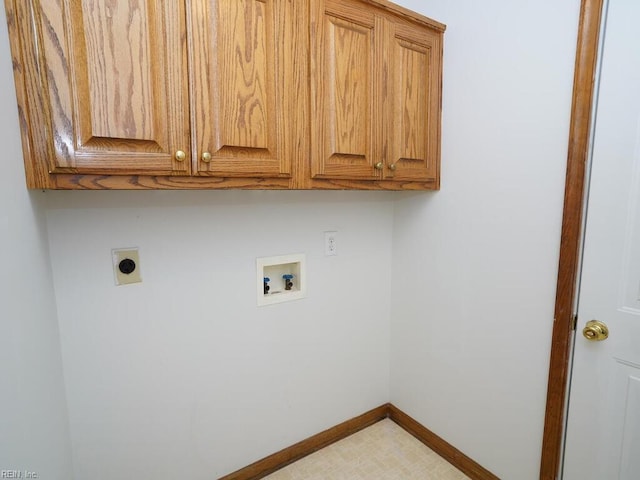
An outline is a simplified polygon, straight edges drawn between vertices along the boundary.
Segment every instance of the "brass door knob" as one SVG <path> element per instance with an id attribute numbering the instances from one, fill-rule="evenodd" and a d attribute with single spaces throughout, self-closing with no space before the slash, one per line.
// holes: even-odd
<path id="1" fill-rule="evenodd" d="M 375 169 L 380 170 L 381 170 L 385 167 L 384 166 L 383 162 L 379 162 L 374 165 Z"/>
<path id="2" fill-rule="evenodd" d="M 585 338 L 590 341 L 602 341 L 608 338 L 609 334 L 609 330 L 606 324 L 597 320 L 590 320 L 586 325 L 582 333 Z"/>
<path id="3" fill-rule="evenodd" d="M 210 152 L 204 152 L 202 155 L 202 161 L 206 163 L 208 163 L 212 160 L 212 156 Z"/>
<path id="4" fill-rule="evenodd" d="M 395 163 L 393 163 L 388 166 L 389 170 L 394 171 L 396 171 L 396 167 L 397 168 Z"/>
<path id="5" fill-rule="evenodd" d="M 186 158 L 186 154 L 184 151 L 180 150 L 178 150 L 175 155 L 175 159 L 180 162 L 184 161 Z"/>

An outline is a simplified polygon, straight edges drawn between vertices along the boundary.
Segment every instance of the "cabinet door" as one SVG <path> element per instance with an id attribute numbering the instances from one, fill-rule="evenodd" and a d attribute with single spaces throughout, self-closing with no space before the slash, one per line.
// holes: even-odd
<path id="1" fill-rule="evenodd" d="M 48 158 L 50 173 L 96 173 L 121 174 L 154 173 L 162 174 L 187 173 L 190 169 L 188 159 L 176 159 L 176 150 L 189 151 L 186 66 L 185 17 L 181 2 L 170 0 L 56 0 L 32 1 L 18 2 L 18 14 L 28 19 L 33 12 L 34 42 L 40 76 L 44 126 L 30 125 L 31 130 L 43 130 L 44 134 L 37 134 L 33 154 Z"/>
<path id="2" fill-rule="evenodd" d="M 305 98 L 299 98 L 292 72 L 303 44 L 295 35 L 299 21 L 293 13 L 300 6 L 288 0 L 204 0 L 193 3 L 192 28 L 194 79 L 194 107 L 195 123 L 194 140 L 198 172 L 202 175 L 248 177 L 290 177 L 293 153 L 291 149 L 296 102 L 304 102 Z"/>
<path id="3" fill-rule="evenodd" d="M 388 56 L 391 67 L 389 71 L 391 99 L 389 106 L 391 112 L 388 118 L 392 119 L 390 130 L 390 153 L 387 159 L 386 178 L 392 178 L 396 180 L 418 181 L 433 180 L 437 183 L 440 159 L 441 62 L 442 50 L 441 33 L 421 26 L 391 21 L 390 26 L 390 49 Z"/>
<path id="4" fill-rule="evenodd" d="M 312 61 L 311 78 L 312 103 L 311 126 L 312 176 L 316 178 L 381 179 L 381 170 L 375 168 L 375 164 L 380 161 L 381 116 L 380 109 L 382 95 L 380 77 L 381 59 L 378 54 L 384 39 L 382 33 L 382 20 L 374 15 L 374 11 L 363 7 L 362 3 L 350 1 L 319 0 L 312 7 L 311 57 Z"/>

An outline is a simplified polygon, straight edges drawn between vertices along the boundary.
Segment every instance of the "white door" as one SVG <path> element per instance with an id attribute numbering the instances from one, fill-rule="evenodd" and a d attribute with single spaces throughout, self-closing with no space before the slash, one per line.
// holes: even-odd
<path id="1" fill-rule="evenodd" d="M 563 480 L 640 480 L 640 26 L 640 0 L 610 0 L 606 10 L 600 81 L 594 135 L 591 178 L 587 213 L 583 263 L 578 308 L 578 324 L 576 332 L 563 475 Z M 609 337 L 604 341 L 588 340 L 583 334 L 584 325 L 591 320 L 598 320 L 608 325 Z M 588 334 L 596 336 L 597 330 L 592 328 Z"/>

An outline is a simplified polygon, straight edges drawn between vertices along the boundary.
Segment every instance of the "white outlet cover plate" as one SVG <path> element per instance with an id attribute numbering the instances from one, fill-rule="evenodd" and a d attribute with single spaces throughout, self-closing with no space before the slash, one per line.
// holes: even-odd
<path id="1" fill-rule="evenodd" d="M 337 239 L 338 231 L 324 231 L 325 237 L 325 256 L 337 256 Z"/>

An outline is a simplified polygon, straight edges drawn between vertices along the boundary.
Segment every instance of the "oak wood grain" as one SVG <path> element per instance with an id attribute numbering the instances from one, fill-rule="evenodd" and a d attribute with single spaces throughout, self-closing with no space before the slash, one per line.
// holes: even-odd
<path id="1" fill-rule="evenodd" d="M 72 16 L 75 20 L 84 19 L 84 29 L 73 37 L 84 54 L 82 60 L 87 64 L 88 83 L 88 103 L 91 107 L 86 129 L 96 137 L 147 140 L 154 140 L 154 98 L 161 97 L 163 92 L 156 92 L 151 69 L 153 56 L 149 39 L 157 38 L 157 32 L 153 32 L 155 25 L 150 19 L 155 18 L 154 3 L 148 4 L 144 1 L 110 2 L 94 0 L 86 0 L 76 5 L 81 11 L 72 11 Z"/>
<path id="2" fill-rule="evenodd" d="M 301 1 L 291 2 L 291 17 L 298 20 L 283 25 L 283 38 L 291 38 L 296 40 L 287 43 L 285 55 L 284 74 L 288 81 L 284 88 L 290 91 L 290 95 L 285 95 L 283 99 L 283 109 L 286 114 L 287 130 L 290 134 L 284 136 L 284 150 L 291 160 L 291 189 L 305 189 L 310 188 L 310 174 L 308 169 L 310 164 L 310 120 L 311 116 L 310 77 L 310 10 L 309 1 Z"/>
<path id="3" fill-rule="evenodd" d="M 286 139 L 301 134 L 294 124 L 300 115 L 289 108 L 298 97 L 297 85 L 294 70 L 299 62 L 304 63 L 303 51 L 298 45 L 305 42 L 303 28 L 308 17 L 296 3 L 283 0 L 209 0 L 204 2 L 193 2 L 190 25 L 193 73 L 192 85 L 195 146 L 198 158 L 196 165 L 198 174 L 216 176 L 291 176 L 296 153 L 286 147 L 292 143 Z M 211 161 L 201 161 L 204 152 L 211 154 Z"/>
<path id="4" fill-rule="evenodd" d="M 567 166 L 564 206 L 552 341 L 540 473 L 540 479 L 555 480 L 559 475 L 565 420 L 565 404 L 568 386 L 572 331 L 582 228 L 583 207 L 585 200 L 585 178 L 588 155 L 594 95 L 594 87 L 603 5 L 603 0 L 582 0 L 577 44 Z"/>
<path id="5" fill-rule="evenodd" d="M 376 8 L 389 14 L 395 18 L 402 18 L 408 22 L 421 24 L 441 33 L 444 33 L 446 29 L 446 25 L 413 11 L 387 0 L 361 0 L 363 4 Z"/>
<path id="6" fill-rule="evenodd" d="M 380 178 L 380 172 L 374 169 L 374 128 L 380 121 L 373 116 L 378 113 L 375 107 L 379 94 L 376 78 L 377 59 L 376 55 L 379 27 L 372 12 L 359 8 L 359 3 L 352 1 L 339 2 L 327 0 L 320 0 L 312 5 L 312 24 L 316 27 L 312 30 L 311 41 L 312 67 L 311 89 L 314 114 L 311 118 L 311 142 L 312 176 L 318 178 L 332 178 L 373 179 Z"/>
<path id="7" fill-rule="evenodd" d="M 33 24 L 27 20 L 31 15 L 30 4 L 17 0 L 5 0 L 5 7 L 12 57 L 12 62 L 17 101 L 27 188 L 51 188 L 49 169 L 49 159 L 53 157 L 53 152 L 47 149 L 49 144 L 37 143 L 29 133 L 33 125 L 40 125 L 42 136 L 49 136 L 51 133 L 46 122 L 48 106 L 44 99 L 37 68 L 38 62 L 34 49 L 23 48 L 23 43 L 37 37 L 38 32 L 33 28 Z"/>
<path id="8" fill-rule="evenodd" d="M 256 149 L 275 150 L 276 123 L 275 111 L 276 79 L 279 72 L 274 57 L 276 50 L 276 21 L 273 0 L 249 0 L 245 1 L 231 0 L 219 0 L 215 32 L 217 61 L 213 64 L 217 71 L 217 77 L 214 83 L 215 93 L 219 108 L 212 104 L 211 108 L 216 109 L 215 124 L 218 130 L 216 150 L 226 147 L 236 147 L 248 149 Z"/>
<path id="9" fill-rule="evenodd" d="M 391 154 L 387 162 L 396 168 L 391 172 L 395 180 L 432 180 L 439 182 L 441 110 L 442 46 L 441 33 L 430 29 L 418 28 L 408 23 L 394 21 L 391 42 L 393 63 L 391 89 L 393 98 L 390 116 L 393 120 L 392 130 Z"/>
<path id="10" fill-rule="evenodd" d="M 321 0 L 313 5 L 311 41 L 312 57 L 311 87 L 313 111 L 311 129 L 312 175 L 314 180 L 327 179 L 376 180 L 432 182 L 439 188 L 440 158 L 440 129 L 442 86 L 442 30 L 407 17 L 385 4 L 372 9 L 372 2 Z"/>
<path id="11" fill-rule="evenodd" d="M 351 0 L 344 2 L 333 0 L 212 0 L 177 2 L 166 0 L 54 0 L 5 0 L 13 60 L 28 188 L 221 188 L 356 189 L 415 190 L 439 188 L 439 178 L 401 178 L 373 169 L 374 160 L 386 162 L 391 154 L 392 125 L 387 116 L 393 102 L 390 90 L 393 52 L 388 48 L 392 21 L 409 28 L 428 28 L 441 33 L 445 26 L 385 1 Z M 328 147 L 331 162 L 325 178 L 312 178 L 318 161 L 312 144 Z M 315 88 L 320 84 L 310 80 L 328 72 L 333 79 L 331 103 Z M 411 125 L 420 124 L 424 115 L 420 107 L 410 107 Z M 315 127 L 327 112 L 329 141 Z M 314 57 L 319 46 L 322 63 L 331 67 L 320 72 Z M 184 162 L 175 157 L 178 149 L 186 153 Z M 322 44 L 312 44 L 309 38 L 322 39 Z M 202 158 L 206 151 L 212 155 L 211 162 Z M 327 51 L 336 62 L 325 62 Z M 417 139 L 411 126 L 409 136 Z"/>
<path id="12" fill-rule="evenodd" d="M 69 173 L 52 175 L 49 179 L 51 185 L 46 188 L 71 190 L 82 189 L 129 190 L 161 189 L 176 190 L 211 189 L 288 190 L 292 189 L 290 178 L 264 177 L 235 177 L 193 176 L 141 175 L 115 175 L 108 173 L 101 175 L 82 175 Z M 313 188 L 319 190 L 364 190 L 409 191 L 436 190 L 438 186 L 433 182 L 400 181 L 396 182 L 381 181 L 373 182 L 363 182 L 346 179 L 336 179 L 326 180 L 320 179 L 301 187 L 293 187 L 293 189 L 304 190 Z"/>
<path id="13" fill-rule="evenodd" d="M 105 190 L 148 190 L 152 189 L 175 190 L 216 189 L 280 190 L 290 189 L 290 179 L 285 179 L 265 177 L 253 178 L 232 178 L 154 175 L 115 175 L 111 174 L 99 175 L 85 175 L 59 174 L 52 177 L 53 184 L 52 188 L 70 190 L 100 189 Z"/>
<path id="14" fill-rule="evenodd" d="M 29 121 L 23 131 L 32 147 L 29 159 L 25 158 L 27 169 L 34 166 L 37 171 L 98 173 L 106 168 L 117 174 L 160 171 L 166 174 L 187 174 L 189 162 L 178 162 L 174 156 L 176 149 L 188 150 L 189 132 L 186 105 L 188 92 L 183 73 L 186 66 L 184 7 L 171 1 L 154 2 L 135 0 L 119 2 L 103 2 L 74 0 L 45 2 L 26 0 L 16 3 L 17 21 L 12 34 L 18 39 L 12 43 L 13 50 L 27 73 L 23 78 L 26 98 L 18 100 Z M 49 188 L 53 183 L 49 179 L 33 184 L 39 188 Z"/>

